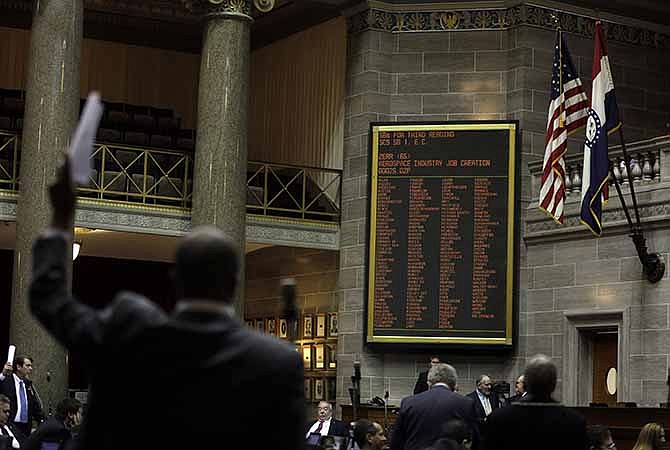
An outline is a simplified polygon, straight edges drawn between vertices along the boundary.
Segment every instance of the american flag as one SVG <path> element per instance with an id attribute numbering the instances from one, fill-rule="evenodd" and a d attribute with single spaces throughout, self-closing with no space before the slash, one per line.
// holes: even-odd
<path id="1" fill-rule="evenodd" d="M 539 200 L 539 208 L 547 213 L 558 223 L 563 224 L 564 218 L 565 188 L 565 167 L 564 156 L 567 150 L 567 136 L 585 125 L 588 117 L 589 101 L 576 71 L 561 31 L 557 29 L 551 84 L 551 101 L 549 106 L 544 160 Z"/>

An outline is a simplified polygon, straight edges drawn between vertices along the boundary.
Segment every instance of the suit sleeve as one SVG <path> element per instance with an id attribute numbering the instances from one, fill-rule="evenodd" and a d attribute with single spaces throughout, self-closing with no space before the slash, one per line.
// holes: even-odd
<path id="1" fill-rule="evenodd" d="M 401 404 L 400 410 L 397 418 L 393 426 L 393 430 L 391 438 L 390 446 L 390 450 L 403 450 L 405 445 L 406 439 L 404 422 L 406 413 L 406 409 L 403 401 Z"/>
<path id="2" fill-rule="evenodd" d="M 482 431 L 481 429 L 475 402 L 470 396 L 466 396 L 465 398 L 470 401 L 468 403 L 466 420 L 467 424 L 470 428 L 472 433 L 472 448 L 475 450 L 482 449 Z"/>
<path id="3" fill-rule="evenodd" d="M 422 387 L 423 383 L 422 377 L 422 373 L 420 373 L 415 384 L 414 391 L 413 389 L 413 394 L 415 395 L 423 391 Z"/>
<path id="4" fill-rule="evenodd" d="M 68 291 L 66 283 L 67 277 L 66 265 L 67 249 L 67 241 L 65 235 L 55 234 L 38 236 L 33 248 L 33 270 L 29 293 L 29 299 L 31 311 L 46 329 L 63 345 L 84 355 L 90 355 L 102 340 L 103 329 L 101 320 L 93 309 L 76 301 Z"/>

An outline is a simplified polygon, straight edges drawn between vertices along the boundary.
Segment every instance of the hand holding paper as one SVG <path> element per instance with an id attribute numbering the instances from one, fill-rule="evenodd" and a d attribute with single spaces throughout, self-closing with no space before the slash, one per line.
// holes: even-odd
<path id="1" fill-rule="evenodd" d="M 96 135 L 103 109 L 99 94 L 93 91 L 89 96 L 85 105 L 78 125 L 73 136 L 68 154 L 70 161 L 70 175 L 73 182 L 80 185 L 84 185 L 88 184 L 91 170 L 91 154 L 94 139 Z"/>
<path id="2" fill-rule="evenodd" d="M 13 363 L 13 359 L 14 361 L 16 347 L 13 345 L 9 345 L 8 351 L 7 362 L 8 363 Z"/>

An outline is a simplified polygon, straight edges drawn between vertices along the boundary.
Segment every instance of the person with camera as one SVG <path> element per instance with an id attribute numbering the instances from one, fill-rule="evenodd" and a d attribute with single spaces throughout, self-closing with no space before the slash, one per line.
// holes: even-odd
<path id="1" fill-rule="evenodd" d="M 500 406 L 497 394 L 492 390 L 493 384 L 490 377 L 485 374 L 483 374 L 478 377 L 475 390 L 467 395 L 469 397 L 474 401 L 478 420 L 482 424 L 492 412 Z"/>

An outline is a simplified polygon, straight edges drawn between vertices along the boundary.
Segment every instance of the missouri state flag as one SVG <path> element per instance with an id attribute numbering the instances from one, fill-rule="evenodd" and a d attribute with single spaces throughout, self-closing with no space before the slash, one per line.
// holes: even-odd
<path id="1" fill-rule="evenodd" d="M 604 39 L 601 23 L 597 21 L 595 29 L 595 42 L 592 72 L 592 82 L 591 105 L 588 114 L 584 154 L 581 200 L 581 221 L 595 236 L 600 236 L 602 232 L 602 209 L 609 196 L 608 183 L 609 164 L 608 149 L 608 134 L 617 130 L 621 125 L 616 101 L 613 81 Z"/>

